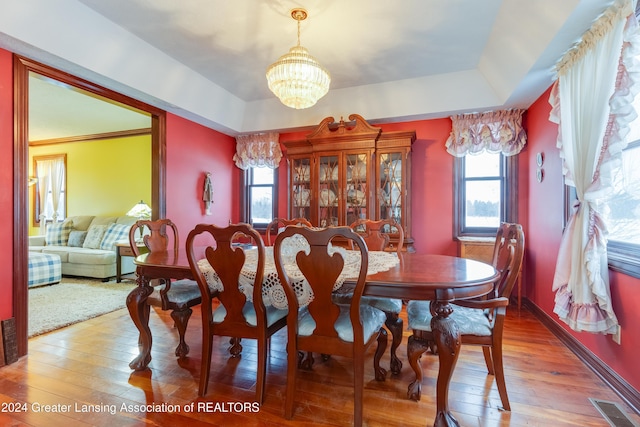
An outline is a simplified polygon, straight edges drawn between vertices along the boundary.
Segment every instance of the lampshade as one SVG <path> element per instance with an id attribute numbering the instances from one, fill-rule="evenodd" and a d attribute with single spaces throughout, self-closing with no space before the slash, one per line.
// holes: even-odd
<path id="1" fill-rule="evenodd" d="M 293 9 L 290 14 L 298 23 L 298 43 L 276 61 L 267 68 L 266 75 L 269 89 L 278 97 L 283 104 L 291 108 L 300 109 L 311 107 L 328 92 L 331 78 L 328 72 L 314 57 L 310 55 L 307 49 L 300 45 L 300 21 L 306 19 L 308 13 L 303 9 Z"/>
<path id="2" fill-rule="evenodd" d="M 126 214 L 126 216 L 135 217 L 139 219 L 150 219 L 152 211 L 150 207 L 142 200 L 132 207 Z"/>

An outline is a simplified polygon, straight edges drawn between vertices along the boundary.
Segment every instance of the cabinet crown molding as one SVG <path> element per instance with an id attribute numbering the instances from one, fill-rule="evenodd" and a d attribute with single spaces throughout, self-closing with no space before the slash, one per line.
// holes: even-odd
<path id="1" fill-rule="evenodd" d="M 356 139 L 370 139 L 375 142 L 383 129 L 371 126 L 364 118 L 357 114 L 351 114 L 349 117 L 350 122 L 345 122 L 342 117 L 336 124 L 334 117 L 328 117 L 322 120 L 313 132 L 307 136 L 307 140 L 316 142 L 326 139 L 330 139 L 334 141 L 337 139 L 341 140 Z"/>

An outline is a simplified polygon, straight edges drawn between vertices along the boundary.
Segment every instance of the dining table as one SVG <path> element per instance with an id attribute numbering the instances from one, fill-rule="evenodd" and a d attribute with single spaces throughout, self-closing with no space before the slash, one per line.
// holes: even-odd
<path id="1" fill-rule="evenodd" d="M 369 259 L 375 259 L 367 275 L 364 295 L 409 300 L 430 300 L 433 313 L 432 328 L 438 352 L 439 368 L 436 389 L 436 416 L 433 426 L 458 426 L 458 422 L 449 410 L 448 401 L 449 386 L 459 354 L 461 339 L 457 325 L 450 315 L 454 310 L 452 301 L 480 297 L 489 293 L 500 274 L 492 265 L 478 261 L 454 256 L 404 252 L 398 256 L 394 253 L 369 251 Z M 151 359 L 150 355 L 152 339 L 149 324 L 149 309 L 145 309 L 146 299 L 153 291 L 150 281 L 156 278 L 194 279 L 185 251 L 170 252 L 149 252 L 135 258 L 137 285 L 127 297 L 127 304 L 132 320 L 140 332 L 139 345 L 140 354 L 130 363 L 130 368 L 138 370 L 146 368 Z M 268 290 L 263 289 L 264 303 L 279 304 L 277 276 L 274 269 L 272 247 L 267 247 L 264 280 L 269 283 Z M 416 378 L 408 387 L 407 395 L 410 399 L 419 400 L 421 392 L 421 379 Z M 348 288 L 353 283 L 349 277 L 344 277 L 336 288 Z M 309 297 L 301 286 L 297 297 L 304 299 Z M 344 251 L 351 256 L 352 251 Z M 198 264 L 203 268 L 202 261 Z"/>
<path id="2" fill-rule="evenodd" d="M 146 301 L 155 289 L 151 284 L 154 279 L 194 280 L 185 249 L 176 251 L 153 251 L 142 254 L 135 258 L 137 286 L 128 294 L 126 304 L 133 322 L 139 332 L 139 354 L 129 364 L 130 368 L 136 370 L 145 370 L 151 360 L 152 333 L 149 327 L 149 307 Z M 278 277 L 273 256 L 273 246 L 265 247 L 265 262 L 262 287 L 262 294 L 264 303 L 280 309 L 287 309 L 287 299 Z M 296 251 L 307 247 L 306 241 L 292 237 L 282 249 L 288 252 L 284 258 L 291 260 L 284 265 L 292 281 L 300 307 L 306 306 L 314 295 L 293 261 Z M 244 249 L 246 259 L 239 278 L 239 286 L 250 301 L 253 297 L 253 286 L 257 261 L 257 250 L 254 246 L 238 245 Z M 358 252 L 336 247 L 332 251 L 341 251 L 345 257 L 345 268 L 341 276 L 334 285 L 334 290 L 338 290 L 348 278 L 358 273 L 360 256 Z M 193 249 L 199 261 L 197 263 L 204 275 L 213 294 L 222 290 L 222 284 L 217 275 L 204 256 L 205 247 L 197 247 Z M 368 272 L 373 273 L 387 269 L 400 262 L 395 254 L 381 251 L 369 251 L 369 259 Z"/>
<path id="3" fill-rule="evenodd" d="M 431 309 L 434 314 L 431 325 L 438 352 L 439 368 L 436 386 L 436 417 L 433 423 L 434 427 L 459 426 L 448 405 L 448 390 L 458 357 L 461 343 L 461 336 L 455 321 L 449 317 L 454 309 L 452 301 L 481 297 L 490 293 L 500 274 L 491 264 L 455 256 L 403 252 L 399 257 L 401 262 L 387 270 L 367 275 L 364 295 L 395 298 L 405 300 L 424 300 L 431 301 Z M 421 392 L 421 378 L 417 378 L 409 384 L 407 395 L 411 400 L 419 400 Z M 406 346 L 419 345 L 410 338 Z"/>

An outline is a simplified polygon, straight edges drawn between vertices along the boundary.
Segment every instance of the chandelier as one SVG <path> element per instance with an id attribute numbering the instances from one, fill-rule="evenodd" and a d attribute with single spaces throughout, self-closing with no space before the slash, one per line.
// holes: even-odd
<path id="1" fill-rule="evenodd" d="M 291 48 L 288 53 L 282 56 L 267 68 L 266 75 L 269 89 L 278 97 L 283 104 L 291 108 L 300 109 L 311 107 L 328 92 L 330 81 L 330 76 L 328 72 L 314 57 L 309 54 L 308 50 L 300 45 L 300 21 L 307 19 L 307 12 L 303 9 L 293 9 L 290 16 L 297 21 L 298 28 L 297 37 L 298 44 Z"/>

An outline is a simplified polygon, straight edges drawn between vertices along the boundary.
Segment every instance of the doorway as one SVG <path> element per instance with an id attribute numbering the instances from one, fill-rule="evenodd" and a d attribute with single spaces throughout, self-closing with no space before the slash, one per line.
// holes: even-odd
<path id="1" fill-rule="evenodd" d="M 14 255 L 13 270 L 13 312 L 15 317 L 18 353 L 19 357 L 28 353 L 28 244 L 27 240 L 29 219 L 28 214 L 28 189 L 27 184 L 29 177 L 28 170 L 29 148 L 29 75 L 33 73 L 61 84 L 84 91 L 98 97 L 118 103 L 148 113 L 151 117 L 151 187 L 153 216 L 157 218 L 165 216 L 165 166 L 166 160 L 165 123 L 166 117 L 164 111 L 87 81 L 20 56 L 14 54 L 14 113 L 15 121 L 14 136 L 15 140 L 14 165 L 14 232 L 13 251 Z"/>

